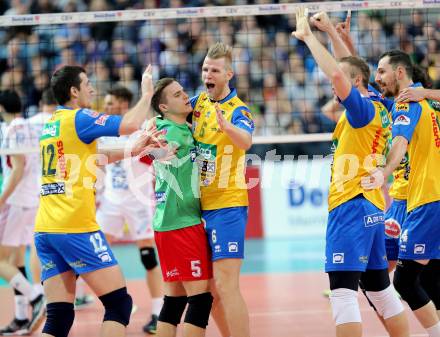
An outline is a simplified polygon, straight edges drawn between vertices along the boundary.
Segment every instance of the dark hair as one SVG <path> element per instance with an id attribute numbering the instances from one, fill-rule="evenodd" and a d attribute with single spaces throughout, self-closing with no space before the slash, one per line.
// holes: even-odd
<path id="1" fill-rule="evenodd" d="M 352 72 L 350 75 L 352 78 L 359 74 L 359 72 L 362 77 L 362 83 L 365 88 L 369 88 L 368 87 L 370 76 L 370 69 L 367 63 L 362 59 L 358 57 L 354 56 L 347 56 L 349 57 L 344 57 L 339 60 L 340 63 L 348 63 L 352 68 L 356 68 L 358 72 Z"/>
<path id="2" fill-rule="evenodd" d="M 6 89 L 8 90 L 1 91 L 0 94 L 0 104 L 4 109 L 6 113 L 10 113 L 11 114 L 16 113 L 20 113 L 22 110 L 22 103 L 20 98 L 18 94 L 15 90 L 11 89 Z"/>
<path id="3" fill-rule="evenodd" d="M 427 72 L 426 68 L 416 64 L 414 64 L 413 67 L 413 72 L 412 81 L 415 83 L 421 83 L 424 88 L 432 88 L 432 81 Z"/>
<path id="4" fill-rule="evenodd" d="M 55 71 L 51 78 L 50 85 L 53 91 L 56 100 L 58 104 L 63 105 L 71 99 L 70 93 L 71 87 L 76 87 L 79 91 L 81 81 L 80 76 L 81 73 L 86 73 L 85 69 L 79 66 L 64 66 L 59 69 Z"/>
<path id="5" fill-rule="evenodd" d="M 133 98 L 133 95 L 131 91 L 125 87 L 121 86 L 115 86 L 107 91 L 107 94 L 110 95 L 114 96 L 117 98 L 127 102 L 130 105 Z"/>
<path id="6" fill-rule="evenodd" d="M 406 53 L 400 50 L 392 50 L 384 53 L 379 57 L 379 61 L 383 58 L 388 56 L 389 58 L 389 62 L 393 68 L 395 70 L 398 65 L 402 66 L 405 68 L 408 78 L 412 79 L 414 70 L 412 62 L 410 56 Z"/>
<path id="7" fill-rule="evenodd" d="M 157 82 L 154 89 L 154 93 L 151 100 L 151 105 L 154 110 L 160 115 L 163 116 L 163 112 L 160 110 L 159 106 L 162 102 L 163 104 L 163 99 L 162 94 L 164 89 L 173 82 L 176 81 L 174 78 L 172 78 L 166 77 L 168 78 L 163 78 L 158 81 Z"/>
<path id="8" fill-rule="evenodd" d="M 45 105 L 55 105 L 57 104 L 57 100 L 56 100 L 52 89 L 50 87 L 48 88 L 47 88 L 43 91 L 41 99 L 41 103 Z"/>

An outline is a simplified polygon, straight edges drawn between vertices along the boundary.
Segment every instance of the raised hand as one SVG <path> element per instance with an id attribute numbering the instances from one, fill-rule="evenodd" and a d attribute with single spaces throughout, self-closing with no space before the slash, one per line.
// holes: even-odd
<path id="1" fill-rule="evenodd" d="M 228 125 L 228 121 L 226 120 L 218 103 L 216 103 L 215 106 L 216 111 L 216 115 L 218 126 L 221 131 L 225 131 Z"/>
<path id="2" fill-rule="evenodd" d="M 150 129 L 152 130 L 142 132 L 142 133 L 135 141 L 132 147 L 131 152 L 132 156 L 137 156 L 142 157 L 149 154 L 153 149 L 162 148 L 166 147 L 167 141 L 162 137 L 163 133 L 163 130 L 158 130 L 155 128 Z"/>
<path id="3" fill-rule="evenodd" d="M 409 87 L 411 88 L 406 88 L 400 91 L 399 95 L 398 96 L 395 100 L 395 102 L 402 103 L 414 102 L 418 102 L 424 99 L 424 95 L 423 90 L 417 89 L 418 88 Z"/>
<path id="4" fill-rule="evenodd" d="M 347 41 L 349 38 L 350 40 L 351 21 L 351 13 L 350 10 L 347 14 L 346 20 L 343 22 L 341 22 L 336 25 L 336 29 L 342 40 Z"/>
<path id="5" fill-rule="evenodd" d="M 308 20 L 308 9 L 303 7 L 299 7 L 296 12 L 296 31 L 292 32 L 292 36 L 296 37 L 298 39 L 303 41 L 308 37 L 312 35 L 312 34 Z"/>
<path id="6" fill-rule="evenodd" d="M 144 95 L 148 94 L 152 96 L 154 92 L 154 87 L 152 77 L 152 68 L 151 64 L 149 64 L 143 74 L 142 77 L 141 88 L 143 96 Z"/>
<path id="7" fill-rule="evenodd" d="M 317 13 L 311 17 L 310 21 L 315 27 L 324 32 L 328 32 L 332 29 L 332 24 L 326 12 L 321 12 Z"/>

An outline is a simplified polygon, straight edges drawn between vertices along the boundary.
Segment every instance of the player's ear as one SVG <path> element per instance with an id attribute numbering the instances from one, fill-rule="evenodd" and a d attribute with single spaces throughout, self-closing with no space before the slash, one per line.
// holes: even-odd
<path id="1" fill-rule="evenodd" d="M 70 89 L 70 97 L 73 98 L 77 98 L 79 96 L 79 92 L 78 88 L 74 87 L 76 86 L 71 86 Z"/>
<path id="2" fill-rule="evenodd" d="M 396 69 L 396 71 L 397 79 L 399 80 L 403 79 L 403 78 L 405 75 L 404 67 L 400 65 L 398 65 Z"/>
<path id="3" fill-rule="evenodd" d="M 229 82 L 233 77 L 234 75 L 233 69 L 232 71 L 232 68 L 228 68 L 227 71 L 227 78 Z"/>
<path id="4" fill-rule="evenodd" d="M 168 106 L 166 104 L 162 103 L 160 104 L 159 105 L 159 109 L 163 112 L 168 112 Z"/>

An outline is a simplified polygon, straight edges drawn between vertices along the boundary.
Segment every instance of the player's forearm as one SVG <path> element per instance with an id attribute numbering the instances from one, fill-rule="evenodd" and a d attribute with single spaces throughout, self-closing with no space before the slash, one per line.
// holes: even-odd
<path id="1" fill-rule="evenodd" d="M 141 99 L 138 101 L 136 105 L 123 116 L 119 130 L 120 135 L 130 134 L 140 129 L 144 121 L 146 120 L 148 111 L 150 110 L 150 106 L 152 95 L 148 93 L 142 95 Z"/>
<path id="2" fill-rule="evenodd" d="M 247 151 L 252 145 L 252 137 L 248 132 L 237 127 L 232 124 L 229 124 L 224 130 L 224 131 L 228 136 L 231 140 L 233 144 L 239 148 Z"/>
<path id="3" fill-rule="evenodd" d="M 350 51 L 344 43 L 341 38 L 337 32 L 335 26 L 334 28 L 333 24 L 328 34 L 330 38 L 332 45 L 335 58 L 339 60 L 340 59 L 344 57 L 347 57 L 352 55 Z"/>
<path id="4" fill-rule="evenodd" d="M 394 170 L 398 167 L 404 156 L 407 151 L 408 143 L 407 139 L 402 136 L 396 136 L 393 140 L 393 144 L 391 149 L 387 157 L 386 161 L 386 165 L 384 168 L 384 177 L 385 179 L 392 174 Z"/>
<path id="5" fill-rule="evenodd" d="M 433 100 L 440 101 L 440 90 L 438 89 L 420 89 L 418 90 L 423 90 L 424 95 L 425 99 L 429 99 Z"/>
<path id="6" fill-rule="evenodd" d="M 313 34 L 311 34 L 304 39 L 304 41 L 310 50 L 316 62 L 320 68 L 324 73 L 331 81 L 335 90 L 336 95 L 343 101 L 349 95 L 351 88 L 351 84 L 345 76 L 341 69 L 339 67 L 336 61 L 326 48 L 323 46 Z"/>

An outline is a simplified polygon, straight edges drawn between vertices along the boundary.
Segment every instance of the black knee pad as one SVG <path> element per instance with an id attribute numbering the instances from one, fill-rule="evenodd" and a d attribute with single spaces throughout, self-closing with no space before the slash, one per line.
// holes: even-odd
<path id="1" fill-rule="evenodd" d="M 164 296 L 164 301 L 158 320 L 162 322 L 168 323 L 176 326 L 180 323 L 181 317 L 185 309 L 187 302 L 187 296 Z"/>
<path id="2" fill-rule="evenodd" d="M 360 282 L 365 291 L 371 291 L 376 292 L 384 290 L 390 286 L 390 281 L 388 271 L 387 269 L 382 269 L 378 270 L 367 270 L 361 274 Z"/>
<path id="3" fill-rule="evenodd" d="M 355 271 L 333 271 L 328 273 L 330 284 L 330 289 L 332 290 L 341 288 L 345 288 L 357 291 L 358 289 L 361 272 Z"/>
<path id="4" fill-rule="evenodd" d="M 24 277 L 27 278 L 27 275 L 25 266 L 20 266 L 22 267 L 17 267 L 17 268 Z M 22 293 L 18 290 L 14 288 L 14 295 L 22 295 Z"/>
<path id="5" fill-rule="evenodd" d="M 440 260 L 436 259 L 431 261 L 425 267 L 422 272 L 420 276 L 420 280 L 422 288 L 423 288 L 429 297 L 433 302 L 436 308 L 436 310 L 440 310 Z"/>
<path id="6" fill-rule="evenodd" d="M 158 265 L 158 262 L 156 257 L 155 250 L 153 247 L 144 247 L 139 249 L 142 263 L 146 269 L 146 270 L 150 270 L 154 268 Z"/>
<path id="7" fill-rule="evenodd" d="M 47 315 L 45 324 L 42 332 L 56 337 L 67 337 L 73 323 L 75 315 L 73 303 L 63 302 L 56 302 L 47 304 Z"/>
<path id="8" fill-rule="evenodd" d="M 127 292 L 127 287 L 121 288 L 99 297 L 105 308 L 105 312 L 103 321 L 114 321 L 126 326 L 129 324 L 130 317 L 132 308 L 132 300 L 131 296 Z"/>
<path id="9" fill-rule="evenodd" d="M 208 324 L 210 312 L 212 306 L 213 298 L 210 292 L 204 293 L 188 297 L 188 308 L 185 317 L 184 322 L 205 329 Z"/>
<path id="10" fill-rule="evenodd" d="M 422 307 L 429 303 L 430 299 L 426 292 L 422 287 L 420 281 L 420 275 L 424 269 L 423 265 L 411 260 L 402 260 L 398 259 L 393 281 L 394 287 L 401 296 L 403 300 L 405 300 L 413 311 Z"/>

